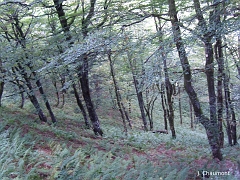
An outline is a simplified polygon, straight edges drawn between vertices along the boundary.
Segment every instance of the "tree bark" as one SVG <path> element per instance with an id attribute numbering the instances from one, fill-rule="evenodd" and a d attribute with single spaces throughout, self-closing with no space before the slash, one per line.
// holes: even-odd
<path id="1" fill-rule="evenodd" d="M 179 84 L 178 89 L 178 101 L 179 109 L 180 123 L 181 125 L 183 123 L 182 118 L 182 111 L 181 98 L 181 88 Z"/>
<path id="2" fill-rule="evenodd" d="M 55 106 L 57 107 L 59 105 L 60 99 L 59 93 L 57 87 L 57 80 L 56 82 L 54 79 L 53 84 L 55 88 L 55 92 L 57 97 L 57 102 Z"/>
<path id="3" fill-rule="evenodd" d="M 63 7 L 62 2 L 64 1 L 57 0 L 53 0 L 55 8 L 57 12 L 58 16 L 62 29 L 64 32 L 66 36 L 66 40 L 68 41 L 71 40 L 72 37 L 71 36 L 69 32 L 70 30 L 70 28 L 67 21 L 64 10 L 63 11 Z"/>
<path id="4" fill-rule="evenodd" d="M 120 112 L 123 123 L 124 130 L 125 132 L 126 137 L 127 135 L 127 130 L 126 119 L 124 114 L 124 110 L 125 108 L 122 102 L 121 102 L 122 100 L 121 95 L 119 91 L 119 86 L 118 88 L 117 82 L 115 77 L 115 73 L 113 65 L 113 62 L 111 58 L 111 52 L 108 52 L 108 58 L 110 65 L 110 71 L 113 81 L 115 92 L 116 97 L 117 101 L 118 109 L 119 107 L 119 112 Z"/>
<path id="5" fill-rule="evenodd" d="M 161 101 L 162 107 L 164 114 L 164 126 L 165 130 L 168 130 L 168 125 L 167 121 L 169 116 L 168 114 L 169 114 L 167 109 L 166 108 L 167 104 L 166 106 L 165 90 L 165 87 L 163 83 L 162 82 L 160 91 L 161 97 Z"/>
<path id="6" fill-rule="evenodd" d="M 2 81 L 0 81 L 0 108 L 2 105 L 2 98 L 4 87 L 4 82 Z"/>
<path id="7" fill-rule="evenodd" d="M 172 100 L 173 92 L 173 88 L 171 83 L 169 79 L 169 76 L 167 68 L 166 58 L 164 54 L 164 48 L 160 49 L 162 50 L 162 55 L 164 67 L 165 83 L 167 98 L 167 102 L 169 103 L 167 103 L 169 111 L 169 115 L 168 117 L 170 129 L 172 133 L 172 138 L 175 139 L 176 139 L 176 134 L 174 126 L 174 116 L 173 99 Z"/>
<path id="8" fill-rule="evenodd" d="M 175 0 L 168 0 L 170 19 L 171 17 L 172 31 L 173 31 L 174 41 L 176 45 L 181 63 L 183 69 L 184 77 L 184 85 L 186 92 L 187 92 L 193 106 L 196 117 L 197 117 L 206 130 L 207 135 L 209 143 L 211 147 L 213 158 L 218 158 L 216 159 L 222 160 L 223 159 L 221 151 L 218 140 L 219 140 L 218 137 L 219 133 L 218 132 L 218 128 L 216 122 L 211 121 L 203 114 L 201 106 L 196 93 L 193 87 L 192 82 L 192 78 L 190 66 L 187 56 L 183 41 L 182 40 L 181 33 L 179 25 L 179 21 L 177 17 L 177 12 L 175 2 Z"/>
<path id="9" fill-rule="evenodd" d="M 150 99 L 149 96 L 149 91 L 151 90 L 147 89 L 146 92 L 146 100 L 145 111 L 147 116 L 149 120 L 149 123 L 150 131 L 154 130 L 153 129 L 153 114 L 154 104 L 157 98 L 157 96 L 156 98 L 153 94 Z"/>
<path id="10" fill-rule="evenodd" d="M 80 98 L 79 94 L 77 90 L 76 85 L 74 82 L 72 85 L 74 92 L 74 93 L 78 106 L 80 109 L 84 119 L 86 127 L 89 128 L 90 128 L 90 125 L 87 117 L 87 113 L 86 112 L 83 104 Z"/>
<path id="11" fill-rule="evenodd" d="M 238 74 L 239 80 L 240 78 L 240 32 L 238 35 L 238 60 L 236 65 L 237 65 Z"/>
<path id="12" fill-rule="evenodd" d="M 54 114 L 52 110 L 49 102 L 45 94 L 41 83 L 39 79 L 37 79 L 36 82 L 37 86 L 39 89 L 39 91 L 43 97 L 43 99 L 50 115 L 51 119 L 53 123 L 56 123 L 57 121 Z"/>
<path id="13" fill-rule="evenodd" d="M 28 86 L 29 91 L 27 91 L 28 96 L 30 100 L 35 108 L 41 121 L 46 122 L 47 122 L 47 119 L 42 110 L 35 94 L 34 91 L 33 87 L 29 78 L 27 75 L 25 68 L 23 68 L 18 62 L 18 65 L 19 69 L 15 68 L 17 72 L 18 70 L 24 79 L 26 83 L 27 88 Z"/>
<path id="14" fill-rule="evenodd" d="M 226 113 L 227 127 L 228 141 L 230 146 L 235 145 L 237 144 L 237 140 L 236 121 L 235 112 L 232 103 L 230 94 L 229 83 L 229 75 L 225 74 L 224 77 L 224 85 L 225 97 Z"/>
<path id="15" fill-rule="evenodd" d="M 223 148 L 224 142 L 223 124 L 223 96 L 222 92 L 223 86 L 223 80 L 224 66 L 224 62 L 222 48 L 222 43 L 220 38 L 218 38 L 215 47 L 215 57 L 218 63 L 218 72 L 217 89 L 217 105 L 218 111 L 217 109 L 218 119 L 219 135 L 220 147 Z"/>
<path id="16" fill-rule="evenodd" d="M 134 85 L 137 96 L 138 103 L 141 115 L 141 116 L 143 123 L 143 127 L 145 131 L 148 131 L 147 124 L 146 116 L 144 108 L 144 104 L 143 95 L 142 91 L 139 90 L 139 84 L 140 86 L 138 79 L 136 77 L 137 75 L 134 69 L 134 66 L 131 58 L 129 56 L 128 58 L 129 64 L 131 69 L 133 80 Z"/>
<path id="17" fill-rule="evenodd" d="M 96 135 L 98 135 L 98 134 L 102 136 L 103 135 L 103 131 L 101 130 L 99 120 L 93 104 L 91 98 L 89 85 L 88 74 L 88 59 L 86 55 L 82 55 L 84 56 L 80 59 L 83 61 L 83 67 L 81 66 L 79 70 L 78 68 L 79 74 L 81 87 L 83 96 L 88 112 L 88 114 L 93 126 L 93 130 Z"/>
<path id="18" fill-rule="evenodd" d="M 4 74 L 2 73 L 4 73 L 3 70 L 2 64 L 2 60 L 0 58 L 0 108 L 2 105 L 2 97 L 4 89 Z"/>
<path id="19" fill-rule="evenodd" d="M 214 75 L 214 64 L 213 59 L 214 61 L 213 52 L 212 43 L 209 41 L 205 43 L 205 54 L 206 58 L 205 71 L 207 79 L 208 94 L 209 98 L 209 103 L 210 117 L 210 121 L 213 123 L 217 123 L 217 119 L 216 112 L 217 112 L 216 107 L 216 96 L 215 92 Z"/>
<path id="20" fill-rule="evenodd" d="M 192 130 L 194 128 L 193 121 L 193 112 L 192 108 L 193 110 L 192 106 L 191 101 L 189 101 L 190 113 L 190 126 Z"/>

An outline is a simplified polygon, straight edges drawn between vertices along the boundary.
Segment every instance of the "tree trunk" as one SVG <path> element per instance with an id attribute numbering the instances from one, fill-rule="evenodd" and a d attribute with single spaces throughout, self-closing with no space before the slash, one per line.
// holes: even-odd
<path id="1" fill-rule="evenodd" d="M 170 129 L 172 133 L 172 138 L 175 139 L 176 137 L 176 135 L 174 125 L 174 116 L 173 99 L 172 100 L 173 92 L 173 88 L 171 83 L 169 79 L 169 76 L 167 68 L 166 58 L 164 54 L 164 50 L 162 47 L 162 55 L 164 67 L 165 83 L 166 90 L 167 96 L 167 102 L 169 111 L 169 115 L 168 117 Z"/>
<path id="2" fill-rule="evenodd" d="M 138 102 L 138 103 L 140 110 L 143 123 L 144 130 L 147 131 L 148 131 L 147 125 L 146 114 L 145 116 L 144 105 L 143 95 L 142 93 L 139 89 L 139 82 L 136 77 L 137 76 L 134 70 L 134 67 L 131 59 L 129 58 L 131 57 L 128 58 L 132 73 L 134 85 L 136 91 Z"/>
<path id="3" fill-rule="evenodd" d="M 163 83 L 162 82 L 160 91 L 161 95 L 161 101 L 162 107 L 164 114 L 164 124 L 165 130 L 168 130 L 168 125 L 167 121 L 169 116 L 168 114 L 168 110 L 166 108 L 167 104 L 166 106 L 165 90 L 165 87 Z"/>
<path id="4" fill-rule="evenodd" d="M 65 94 L 67 93 L 67 89 L 65 87 L 64 89 L 65 81 L 65 75 L 61 74 L 60 75 L 60 79 L 62 90 L 61 89 L 62 99 L 62 103 L 61 108 L 63 108 L 65 104 Z"/>
<path id="5" fill-rule="evenodd" d="M 90 92 L 88 76 L 88 60 L 86 56 L 85 54 L 83 58 L 80 59 L 83 61 L 83 67 L 80 67 L 78 71 L 79 71 L 79 75 L 82 92 L 83 96 L 88 112 L 88 114 L 93 126 L 93 130 L 96 135 L 98 135 L 98 134 L 102 136 L 103 135 L 103 131 L 101 130 L 99 120 L 93 104 L 91 99 Z"/>
<path id="6" fill-rule="evenodd" d="M 2 97 L 4 89 L 4 75 L 1 75 L 0 78 L 0 108 L 2 105 Z M 3 71 L 2 63 L 2 60 L 0 58 L 0 74 L 1 74 L 5 73 Z"/>
<path id="7" fill-rule="evenodd" d="M 236 125 L 236 121 L 235 112 L 232 103 L 230 95 L 229 84 L 229 75 L 225 74 L 224 77 L 224 83 L 225 99 L 226 111 L 227 129 L 228 139 L 229 145 L 236 145 L 237 143 L 237 138 Z"/>
<path id="8" fill-rule="evenodd" d="M 206 58 L 205 71 L 207 78 L 208 93 L 209 99 L 209 103 L 210 117 L 210 121 L 217 124 L 217 118 L 216 111 L 217 113 L 216 106 L 216 96 L 215 92 L 214 75 L 214 64 L 213 59 L 214 61 L 213 52 L 212 43 L 209 41 L 205 43 L 205 54 Z"/>
<path id="9" fill-rule="evenodd" d="M 172 133 L 172 138 L 175 139 L 176 139 L 176 134 L 174 126 L 174 112 L 172 98 L 172 94 L 173 96 L 172 91 L 173 93 L 172 88 L 172 86 L 169 80 L 165 80 L 166 86 L 167 98 L 169 110 L 169 119 L 168 117 L 170 129 Z"/>
<path id="10" fill-rule="evenodd" d="M 218 119 L 219 135 L 220 147 L 223 148 L 224 142 L 223 124 L 223 96 L 222 92 L 223 86 L 223 81 L 224 63 L 222 47 L 222 43 L 220 38 L 218 38 L 215 47 L 215 57 L 217 61 L 218 65 L 218 72 L 217 89 L 217 105 L 218 111 L 217 109 Z"/>
<path id="11" fill-rule="evenodd" d="M 90 128 L 90 125 L 88 120 L 86 111 L 80 98 L 79 94 L 77 90 L 76 85 L 74 82 L 72 85 L 74 92 L 74 93 L 78 106 L 80 109 L 84 119 L 86 127 L 89 128 Z"/>
<path id="12" fill-rule="evenodd" d="M 57 102 L 55 106 L 57 107 L 59 105 L 60 99 L 59 93 L 57 87 L 57 81 L 54 80 L 53 83 L 55 90 L 55 91 L 57 98 Z"/>
<path id="13" fill-rule="evenodd" d="M 237 66 L 238 74 L 239 80 L 240 78 L 240 32 L 238 35 L 238 60 L 236 64 Z"/>
<path id="14" fill-rule="evenodd" d="M 34 90 L 29 77 L 28 76 L 24 67 L 19 63 L 17 63 L 18 67 L 18 69 L 16 66 L 13 70 L 14 74 L 17 70 L 19 72 L 22 77 L 25 80 L 26 84 L 27 88 L 28 86 L 28 90 L 26 90 L 27 94 L 29 98 L 36 110 L 41 121 L 46 122 L 47 122 L 47 119 L 42 110 L 39 103 L 37 98 L 34 92 Z"/>
<path id="15" fill-rule="evenodd" d="M 181 63 L 183 69 L 184 75 L 184 85 L 186 92 L 187 92 L 193 106 L 196 117 L 197 117 L 206 130 L 206 132 L 208 139 L 209 143 L 211 147 L 213 158 L 217 158 L 217 159 L 221 160 L 223 159 L 221 151 L 218 140 L 218 128 L 216 122 L 209 121 L 209 119 L 208 118 L 204 116 L 201 106 L 196 93 L 192 85 L 192 78 L 190 66 L 187 56 L 185 48 L 182 40 L 181 33 L 177 16 L 177 12 L 175 2 L 175 0 L 168 0 L 169 10 L 174 38 L 174 41 L 176 45 Z"/>
<path id="16" fill-rule="evenodd" d="M 22 109 L 23 109 L 25 101 L 24 91 L 19 92 L 21 93 L 21 103 L 19 107 Z"/>
<path id="17" fill-rule="evenodd" d="M 2 98 L 4 87 L 4 82 L 2 81 L 0 81 L 0 108 L 2 105 Z"/>
<path id="18" fill-rule="evenodd" d="M 90 92 L 88 76 L 88 57 L 84 53 L 79 59 L 82 64 L 77 68 L 78 72 L 78 76 L 80 81 L 83 97 L 88 111 L 88 114 L 93 126 L 93 130 L 96 135 L 98 134 L 103 135 L 102 129 L 101 131 L 99 120 L 92 101 L 91 99 Z M 66 40 L 67 41 L 69 41 L 69 47 L 72 43 L 74 42 L 70 42 L 71 38 L 70 29 L 70 27 L 66 18 L 65 13 L 63 9 L 62 1 L 57 0 L 53 0 L 55 7 L 57 11 L 58 17 L 60 21 L 61 26 L 65 34 Z M 95 6 L 96 0 L 90 0 L 90 7 L 88 13 L 88 14 L 85 18 L 85 14 L 83 14 L 82 25 L 82 34 L 84 38 L 87 36 L 88 32 L 88 27 L 91 23 L 91 18 L 93 17 L 94 13 Z M 82 7 L 84 11 L 86 7 Z"/>
<path id="19" fill-rule="evenodd" d="M 122 121 L 123 121 L 123 125 L 126 136 L 127 136 L 127 128 L 126 121 L 123 108 L 124 108 L 124 106 L 122 102 L 121 102 L 122 100 L 121 95 L 119 91 L 119 86 L 118 88 L 117 82 L 115 77 L 115 73 L 113 65 L 113 62 L 111 58 L 111 52 L 108 52 L 108 58 L 110 66 L 110 71 L 113 81 L 115 92 L 116 97 L 117 101 L 118 108 L 121 115 Z"/>
<path id="20" fill-rule="evenodd" d="M 190 126 L 192 130 L 194 128 L 193 121 L 193 113 L 191 101 L 189 101 L 190 113 Z"/>
<path id="21" fill-rule="evenodd" d="M 165 79 L 165 83 L 167 98 L 167 103 L 169 111 L 169 115 L 168 117 L 170 129 L 172 133 L 172 138 L 175 139 L 176 137 L 175 129 L 174 124 L 174 115 L 173 100 L 172 95 L 173 97 L 173 87 L 170 81 L 168 72 L 166 52 L 165 51 L 164 46 L 161 46 L 160 48 L 162 60 L 163 60 L 164 71 Z M 160 35 L 159 40 L 160 38 L 160 43 L 164 42 L 163 41 L 163 33 L 161 28 L 159 29 Z"/>
<path id="22" fill-rule="evenodd" d="M 52 111 L 50 104 L 45 94 L 41 83 L 39 79 L 37 80 L 36 81 L 37 86 L 39 89 L 39 91 L 43 97 L 44 101 L 50 115 L 52 122 L 55 123 L 57 122 L 53 112 Z M 34 72 L 35 76 L 36 78 L 36 75 Z"/>
<path id="23" fill-rule="evenodd" d="M 121 105 L 123 109 L 125 116 L 128 122 L 129 127 L 132 129 L 131 121 L 129 115 L 129 113 L 126 109 L 123 103 L 121 101 Z"/>
<path id="24" fill-rule="evenodd" d="M 64 1 L 58 0 L 53 0 L 55 8 L 57 12 L 58 16 L 62 29 L 64 32 L 66 36 L 66 40 L 68 41 L 71 40 L 71 36 L 69 32 L 70 30 L 70 28 L 67 21 L 64 10 L 63 11 L 63 7 L 62 2 Z"/>
<path id="25" fill-rule="evenodd" d="M 153 129 L 153 114 L 154 104 L 157 98 L 156 96 L 155 98 L 153 94 L 151 98 L 149 98 L 149 89 L 147 89 L 146 92 L 146 100 L 145 111 L 147 116 L 149 120 L 150 131 L 154 130 Z"/>
<path id="26" fill-rule="evenodd" d="M 181 99 L 181 88 L 182 87 L 178 86 L 178 96 L 179 94 L 178 98 L 179 112 L 180 120 L 180 124 L 182 124 L 183 123 L 182 118 L 182 112 Z"/>
<path id="27" fill-rule="evenodd" d="M 225 130 L 227 130 L 228 140 L 229 145 L 231 146 L 233 145 L 232 143 L 232 139 L 231 124 L 231 119 L 230 119 L 231 117 L 229 103 L 228 101 L 229 97 L 228 99 L 229 94 L 228 79 L 229 78 L 224 77 L 224 84 L 225 98 L 226 114 L 227 129 Z"/>

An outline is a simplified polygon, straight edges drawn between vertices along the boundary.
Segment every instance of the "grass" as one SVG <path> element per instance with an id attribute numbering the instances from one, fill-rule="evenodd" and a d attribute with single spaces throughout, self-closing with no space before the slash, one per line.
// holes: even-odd
<path id="1" fill-rule="evenodd" d="M 219 162 L 211 159 L 211 153 L 204 130 L 199 125 L 194 131 L 180 125 L 176 125 L 177 138 L 173 140 L 170 135 L 142 131 L 138 122 L 134 121 L 134 130 L 129 130 L 127 138 L 124 134 L 121 121 L 114 122 L 107 117 L 101 116 L 101 122 L 104 133 L 104 137 L 99 137 L 94 135 L 91 129 L 86 129 L 81 114 L 72 113 L 74 109 L 70 105 L 63 109 L 55 108 L 54 110 L 58 121 L 55 125 L 39 122 L 37 116 L 30 113 L 33 112 L 31 105 L 27 105 L 24 109 L 20 109 L 11 104 L 0 108 L 0 132 L 1 138 L 5 140 L 1 142 L 1 155 L 6 160 L 2 160 L 0 168 L 2 169 L 0 179 L 44 179 L 48 180 L 75 179 L 84 179 L 88 180 L 97 179 L 140 179 L 138 180 L 147 179 L 198 179 L 197 174 L 198 170 L 219 171 L 231 171 L 231 175 L 226 177 L 213 177 L 216 179 L 239 179 L 237 161 L 240 157 L 239 153 L 240 147 L 239 145 L 232 147 L 225 145 L 222 151 L 224 155 L 225 161 Z M 12 153 L 8 152 L 10 147 Z M 113 115 L 117 112 L 111 112 Z"/>

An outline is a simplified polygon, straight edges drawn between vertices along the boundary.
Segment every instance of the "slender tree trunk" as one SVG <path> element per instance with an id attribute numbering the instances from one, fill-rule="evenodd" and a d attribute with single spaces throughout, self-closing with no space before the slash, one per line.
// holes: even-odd
<path id="1" fill-rule="evenodd" d="M 150 111 L 151 122 L 152 124 L 150 127 L 152 127 L 153 130 L 153 114 L 153 113 L 155 101 L 157 100 L 157 97 L 155 97 L 152 102 L 152 103 Z"/>
<path id="2" fill-rule="evenodd" d="M 224 74 L 224 85 L 225 97 L 226 113 L 227 127 L 228 141 L 230 146 L 235 145 L 237 144 L 237 140 L 236 121 L 235 112 L 232 104 L 230 92 L 229 87 L 229 75 Z"/>
<path id="3" fill-rule="evenodd" d="M 238 35 L 238 60 L 236 64 L 237 66 L 238 74 L 239 80 L 240 78 L 240 32 Z"/>
<path id="4" fill-rule="evenodd" d="M 123 125 L 126 136 L 127 136 L 127 128 L 126 121 L 123 108 L 123 104 L 121 103 L 122 99 L 121 98 L 121 94 L 119 92 L 119 88 L 117 84 L 116 78 L 115 77 L 115 73 L 113 65 L 113 62 L 111 58 L 111 52 L 108 53 L 108 58 L 110 66 L 110 70 L 113 81 L 115 92 L 116 97 L 117 101 L 118 108 L 121 115 L 122 121 L 123 121 Z"/>
<path id="5" fill-rule="evenodd" d="M 49 102 L 45 94 L 41 83 L 40 80 L 37 80 L 36 83 L 39 89 L 39 91 L 43 97 L 44 101 L 50 115 L 51 119 L 53 123 L 56 123 L 56 119 L 54 113 L 53 113 Z"/>
<path id="6" fill-rule="evenodd" d="M 1 75 L 0 78 L 0 108 L 2 105 L 2 97 L 4 89 L 4 75 Z M 2 64 L 2 60 L 0 58 L 0 73 L 3 74 L 4 73 L 3 70 Z"/>
<path id="7" fill-rule="evenodd" d="M 237 139 L 237 123 L 234 109 L 232 104 L 230 100 L 230 106 L 232 118 L 231 128 L 232 132 L 233 145 L 237 145 L 238 144 Z"/>
<path id="8" fill-rule="evenodd" d="M 161 56 L 163 60 L 164 71 L 165 79 L 165 83 L 167 98 L 167 103 L 169 111 L 169 115 L 168 117 L 170 129 L 172 133 L 172 138 L 176 139 L 176 134 L 174 124 L 174 115 L 173 100 L 172 95 L 173 97 L 173 87 L 170 81 L 168 72 L 167 61 L 165 53 L 166 53 L 164 47 L 162 46 L 160 47 L 161 55 Z M 160 35 L 160 43 L 164 42 L 163 41 L 163 34 L 162 29 L 159 29 Z"/>
<path id="9" fill-rule="evenodd" d="M 129 90 L 130 86 L 131 83 L 129 83 L 128 88 L 127 103 L 128 101 L 128 113 L 130 118 L 132 111 L 132 104 L 130 94 L 130 88 Z"/>
<path id="10" fill-rule="evenodd" d="M 228 78 L 228 76 L 227 78 L 225 74 L 224 80 L 224 84 L 225 98 L 226 114 L 227 129 L 228 141 L 228 142 L 230 146 L 234 145 L 232 143 L 232 139 L 231 124 L 231 117 L 229 103 L 228 101 L 229 97 L 228 97 L 230 93 L 229 92 L 228 81 L 229 83 Z"/>
<path id="11" fill-rule="evenodd" d="M 21 91 L 21 103 L 19 107 L 22 109 L 23 109 L 25 101 L 24 91 Z"/>
<path id="12" fill-rule="evenodd" d="M 132 129 L 131 121 L 129 115 L 129 114 L 124 105 L 122 101 L 121 103 L 121 107 L 122 105 L 123 109 L 126 119 L 128 122 L 129 127 Z"/>
<path id="13" fill-rule="evenodd" d="M 136 73 L 135 73 L 133 64 L 131 59 L 129 57 L 129 62 L 131 69 L 133 78 L 134 86 L 136 91 L 138 102 L 138 103 L 140 110 L 143 123 L 144 129 L 146 131 L 148 131 L 147 125 L 146 114 L 145 116 L 144 105 L 143 95 L 142 93 L 139 89 L 139 82 L 137 78 L 136 77 Z"/>
<path id="14" fill-rule="evenodd" d="M 217 109 L 218 119 L 219 135 L 220 147 L 223 148 L 224 142 L 223 124 L 223 96 L 222 92 L 223 86 L 223 81 L 224 63 L 222 47 L 222 43 L 220 38 L 218 38 L 215 47 L 215 56 L 218 63 L 218 72 L 217 89 L 217 105 L 218 111 Z"/>
<path id="15" fill-rule="evenodd" d="M 62 99 L 62 104 L 61 108 L 63 108 L 65 104 L 65 94 L 67 93 L 67 89 L 65 88 L 64 90 L 65 80 L 65 75 L 60 74 L 60 79 L 62 90 L 61 89 Z"/>
<path id="16" fill-rule="evenodd" d="M 34 92 L 33 88 L 29 79 L 24 79 L 26 80 L 26 84 L 29 89 L 29 92 L 27 92 L 29 98 L 36 110 L 41 121 L 46 122 L 47 122 L 47 119 L 43 112 L 37 99 L 34 93 Z"/>
<path id="17" fill-rule="evenodd" d="M 79 94 L 77 90 L 76 85 L 74 82 L 72 85 L 74 92 L 74 93 L 78 106 L 80 109 L 84 119 L 86 127 L 89 128 L 90 128 L 90 125 L 88 120 L 86 111 L 82 102 L 80 98 Z"/>
<path id="18" fill-rule="evenodd" d="M 116 99 L 114 95 L 113 97 L 113 93 L 111 87 L 109 87 L 109 93 L 111 97 L 112 105 L 112 109 L 117 109 Z"/>
<path id="19" fill-rule="evenodd" d="M 114 66 L 111 56 L 111 52 L 108 52 L 108 58 L 110 66 L 110 70 L 113 81 L 115 92 L 116 97 L 117 101 L 118 109 L 121 115 L 122 121 L 123 121 L 123 125 L 126 136 L 127 136 L 127 129 L 126 120 L 127 118 L 130 127 L 132 128 L 132 126 L 128 116 L 127 112 L 123 103 L 122 104 L 122 99 L 121 95 L 119 91 L 119 89 L 115 75 Z"/>
<path id="20" fill-rule="evenodd" d="M 168 117 L 170 129 L 172 133 L 172 138 L 176 139 L 176 135 L 174 125 L 174 117 L 173 100 L 172 98 L 173 94 L 173 90 L 172 85 L 169 79 L 168 71 L 167 70 L 166 58 L 163 54 L 164 74 L 165 72 L 165 85 L 166 89 L 168 106 L 169 110 L 169 115 Z"/>
<path id="21" fill-rule="evenodd" d="M 133 78 L 135 79 L 134 82 L 135 88 L 137 93 L 137 97 L 140 110 L 143 123 L 144 127 L 144 130 L 147 131 L 148 131 L 147 124 L 146 116 L 144 110 L 144 104 L 143 95 L 141 91 L 139 91 L 138 86 L 139 83 L 137 79 L 136 78 L 136 77 Z"/>
<path id="22" fill-rule="evenodd" d="M 155 97 L 151 97 L 151 99 L 149 99 L 149 90 L 146 90 L 146 104 L 144 108 L 145 108 L 145 111 L 147 116 L 149 120 L 150 131 L 154 130 L 153 129 L 153 121 L 152 114 L 154 106 L 154 103 L 157 97 L 153 98 Z"/>
<path id="23" fill-rule="evenodd" d="M 2 105 L 2 98 L 4 87 L 4 82 L 2 81 L 0 81 L 0 108 Z"/>
<path id="24" fill-rule="evenodd" d="M 43 87 L 40 80 L 37 75 L 37 74 L 33 69 L 31 65 L 28 65 L 29 69 L 33 72 L 32 73 L 36 80 L 36 84 L 40 93 L 42 96 L 45 103 L 45 105 L 50 115 L 51 119 L 53 123 L 56 123 L 57 121 L 53 112 L 51 108 L 51 106 L 49 102 L 45 93 L 44 92 Z"/>
<path id="25" fill-rule="evenodd" d="M 192 130 L 194 128 L 193 121 L 193 110 L 192 106 L 191 101 L 189 101 L 190 113 L 190 123 L 191 125 L 190 126 Z"/>
<path id="26" fill-rule="evenodd" d="M 55 90 L 55 91 L 57 98 L 57 102 L 55 106 L 57 107 L 59 105 L 60 99 L 59 92 L 57 86 L 57 81 L 54 80 L 53 83 Z"/>
<path id="27" fill-rule="evenodd" d="M 23 109 L 25 101 L 24 92 L 24 88 L 17 79 L 16 82 L 17 80 L 17 85 L 19 89 L 21 97 L 21 103 L 19 107 L 22 109 Z"/>
<path id="28" fill-rule="evenodd" d="M 167 97 L 169 110 L 169 119 L 168 117 L 170 129 L 172 133 L 172 138 L 175 139 L 176 139 L 176 134 L 174 124 L 174 112 L 172 98 L 172 87 L 170 81 L 165 82 L 168 84 L 166 88 L 167 93 Z"/>
<path id="29" fill-rule="evenodd" d="M 178 98 L 179 112 L 180 120 L 180 124 L 182 124 L 183 123 L 182 118 L 182 112 L 181 99 L 181 88 L 182 87 L 178 86 L 178 96 L 179 94 Z"/>
<path id="30" fill-rule="evenodd" d="M 34 90 L 29 77 L 28 76 L 24 67 L 19 63 L 18 64 L 17 63 L 18 67 L 19 68 L 15 67 L 14 71 L 13 69 L 14 74 L 17 70 L 18 71 L 25 81 L 26 83 L 27 88 L 28 86 L 28 90 L 26 90 L 27 94 L 29 98 L 36 110 L 41 121 L 46 122 L 47 122 L 47 119 L 42 110 L 39 103 L 37 98 L 34 92 Z"/>
<path id="31" fill-rule="evenodd" d="M 167 132 L 168 129 L 168 125 L 167 121 L 169 116 L 168 114 L 168 110 L 166 108 L 167 104 L 166 106 L 165 90 L 165 87 L 163 83 L 162 82 L 160 91 L 161 95 L 161 101 L 162 107 L 164 114 L 164 127 Z"/>
<path id="32" fill-rule="evenodd" d="M 179 56 L 183 70 L 184 76 L 184 85 L 186 92 L 187 92 L 193 106 L 196 117 L 197 117 L 206 130 L 207 135 L 209 143 L 211 147 L 213 158 L 218 158 L 216 159 L 222 160 L 223 159 L 221 151 L 218 140 L 219 140 L 218 137 L 219 133 L 218 132 L 218 128 L 216 122 L 210 122 L 209 124 L 209 120 L 208 118 L 204 116 L 201 106 L 196 93 L 192 85 L 192 79 L 190 66 L 185 49 L 182 39 L 180 30 L 179 23 L 177 16 L 177 12 L 175 2 L 175 0 L 168 0 L 169 10 L 174 38 L 175 43 L 178 51 Z"/>

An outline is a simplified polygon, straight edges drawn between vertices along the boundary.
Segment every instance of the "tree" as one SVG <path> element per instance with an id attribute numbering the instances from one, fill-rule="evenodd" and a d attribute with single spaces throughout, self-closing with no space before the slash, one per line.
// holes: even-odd
<path id="1" fill-rule="evenodd" d="M 0 58 L 0 75 L 1 73 L 0 78 L 0 108 L 2 104 L 1 102 L 4 88 L 4 71 L 3 70 L 1 56 Z"/>
<path id="2" fill-rule="evenodd" d="M 44 93 L 42 85 L 33 65 L 33 60 L 32 62 L 31 56 L 28 52 L 27 36 L 28 36 L 33 20 L 29 22 L 24 21 L 25 16 L 31 16 L 31 12 L 26 12 L 29 10 L 29 6 L 26 4 L 12 2 L 8 2 L 13 5 L 9 7 L 6 3 L 1 5 L 6 7 L 2 13 L 2 16 L 1 20 L 3 23 L 1 27 L 4 34 L 4 38 L 8 41 L 10 49 L 14 52 L 18 53 L 19 57 L 14 57 L 13 65 L 9 68 L 13 70 L 11 73 L 16 79 L 20 78 L 25 84 L 20 86 L 26 91 L 30 100 L 34 106 L 38 113 L 39 117 L 42 121 L 47 122 L 47 119 L 42 110 L 35 94 L 34 93 L 34 88 L 31 81 L 31 76 L 33 76 L 37 86 L 45 101 L 46 106 L 49 112 L 53 122 L 57 122 L 55 118 L 50 105 Z M 7 62 L 7 63 L 11 65 L 11 62 Z"/>
<path id="3" fill-rule="evenodd" d="M 143 123 L 144 130 L 146 131 L 148 130 L 147 126 L 147 122 L 146 117 L 144 105 L 143 93 L 142 90 L 139 89 L 143 87 L 143 81 L 142 79 L 140 83 L 138 79 L 137 80 L 137 76 L 136 69 L 137 69 L 136 65 L 136 61 L 135 59 L 131 57 L 130 53 L 128 51 L 128 59 L 132 74 L 134 85 L 135 88 L 138 101 L 138 103 L 140 110 Z M 143 76 L 143 71 L 144 71 L 142 68 L 141 73 L 142 75 L 140 76 Z"/>
<path id="4" fill-rule="evenodd" d="M 119 87 L 116 80 L 114 67 L 114 63 L 111 57 L 112 52 L 111 51 L 110 49 L 108 53 L 108 58 L 110 65 L 110 71 L 113 81 L 114 87 L 117 103 L 119 109 L 119 113 L 120 112 L 123 123 L 125 134 L 127 137 L 127 128 L 126 121 L 127 119 L 131 128 L 131 125 L 128 114 L 127 115 L 126 109 L 122 101 L 122 97 L 121 96 Z"/>
<path id="5" fill-rule="evenodd" d="M 223 159 L 219 143 L 219 136 L 217 122 L 215 118 L 215 114 L 214 110 L 216 107 L 214 104 L 215 100 L 213 96 L 212 100 L 211 98 L 215 93 L 211 87 L 209 87 L 209 92 L 210 104 L 214 106 L 211 107 L 211 121 L 204 115 L 199 101 L 196 93 L 191 82 L 192 77 L 191 72 L 190 65 L 186 53 L 180 30 L 179 21 L 177 17 L 177 11 L 176 6 L 174 0 L 168 0 L 169 9 L 169 13 L 171 20 L 173 36 L 174 36 L 174 41 L 176 45 L 179 56 L 181 63 L 184 75 L 184 86 L 187 93 L 190 99 L 194 109 L 195 115 L 199 120 L 199 122 L 203 125 L 206 130 L 210 146 L 211 146 L 213 158 L 218 158 L 216 159 L 222 160 Z M 211 65 L 212 61 L 212 50 L 211 45 L 208 38 L 206 40 L 206 54 L 209 55 L 206 59 L 206 65 L 208 78 L 208 86 L 213 85 L 214 87 L 212 76 L 213 74 Z M 199 17 L 200 22 L 200 26 L 205 26 L 200 9 L 200 5 L 198 1 L 194 0 L 195 10 L 196 8 L 198 19 Z"/>

